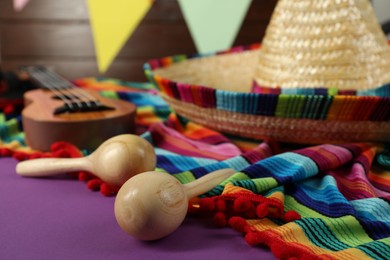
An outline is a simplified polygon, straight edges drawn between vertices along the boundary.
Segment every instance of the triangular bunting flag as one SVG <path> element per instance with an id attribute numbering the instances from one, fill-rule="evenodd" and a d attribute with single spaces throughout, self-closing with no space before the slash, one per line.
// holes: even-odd
<path id="1" fill-rule="evenodd" d="M 13 6 L 15 11 L 20 11 L 26 6 L 29 1 L 30 0 L 13 0 Z"/>
<path id="2" fill-rule="evenodd" d="M 242 24 L 252 0 L 178 0 L 181 9 L 197 49 L 201 53 L 206 53 L 226 49 L 231 47 Z"/>
<path id="3" fill-rule="evenodd" d="M 144 17 L 152 5 L 153 0 L 114 0 L 110 1 L 104 0 L 88 0 L 88 5 L 90 18 L 90 22 L 93 33 L 94 41 L 98 64 L 98 66 L 100 73 L 104 73 L 110 65 L 118 53 L 137 27 L 140 22 Z"/>

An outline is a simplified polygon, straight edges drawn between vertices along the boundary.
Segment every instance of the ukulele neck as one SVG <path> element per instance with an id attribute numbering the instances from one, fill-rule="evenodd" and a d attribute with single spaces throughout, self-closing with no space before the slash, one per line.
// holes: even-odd
<path id="1" fill-rule="evenodd" d="M 87 112 L 96 111 L 113 110 L 114 108 L 104 105 L 97 99 L 86 91 L 73 85 L 72 83 L 53 71 L 43 66 L 27 66 L 20 69 L 27 74 L 31 81 L 39 87 L 47 90 L 53 93 L 53 98 L 63 101 L 63 105 L 57 108 L 52 112 L 56 115 L 66 113 Z"/>

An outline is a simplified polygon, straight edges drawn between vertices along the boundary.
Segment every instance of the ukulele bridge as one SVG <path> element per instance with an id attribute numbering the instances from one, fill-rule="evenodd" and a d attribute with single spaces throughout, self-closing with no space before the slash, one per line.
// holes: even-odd
<path id="1" fill-rule="evenodd" d="M 56 115 L 67 113 L 86 112 L 99 111 L 112 110 L 116 109 L 102 104 L 95 98 L 86 92 L 79 88 L 75 86 L 70 82 L 66 80 L 62 77 L 53 71 L 45 67 L 41 66 L 23 66 L 22 70 L 30 75 L 31 80 L 46 90 L 50 91 L 55 95 L 51 98 L 63 101 L 65 103 L 53 111 L 53 114 Z"/>
<path id="2" fill-rule="evenodd" d="M 107 106 L 102 104 L 98 101 L 90 101 L 86 102 L 82 101 L 84 102 L 68 102 L 64 104 L 65 105 L 59 107 L 54 110 L 53 114 L 56 115 L 67 113 L 85 112 L 102 111 L 110 110 L 114 110 L 115 108 Z"/>

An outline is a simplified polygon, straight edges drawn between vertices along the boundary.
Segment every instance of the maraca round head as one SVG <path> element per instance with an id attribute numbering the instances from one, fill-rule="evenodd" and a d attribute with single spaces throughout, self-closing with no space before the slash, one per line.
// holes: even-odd
<path id="1" fill-rule="evenodd" d="M 137 239 L 144 240 L 155 240 L 167 236 L 178 228 L 183 221 L 186 215 L 188 206 L 188 200 L 186 192 L 182 184 L 174 177 L 166 173 L 150 171 L 139 174 L 131 178 L 122 186 L 117 195 L 114 208 L 116 219 L 120 227 L 126 232 Z"/>
<path id="2" fill-rule="evenodd" d="M 156 165 L 156 155 L 153 146 L 145 139 L 136 135 L 126 134 L 122 135 L 119 135 L 109 139 L 102 144 L 91 156 L 93 156 L 93 173 L 99 173 L 99 177 L 108 183 L 120 186 L 125 183 L 128 179 L 137 174 L 142 172 L 154 170 Z"/>

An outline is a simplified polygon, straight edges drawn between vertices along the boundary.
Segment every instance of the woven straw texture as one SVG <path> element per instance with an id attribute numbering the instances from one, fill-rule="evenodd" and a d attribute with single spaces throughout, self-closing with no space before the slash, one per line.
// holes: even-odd
<path id="1" fill-rule="evenodd" d="M 374 142 L 381 141 L 390 142 L 390 122 L 350 121 L 344 121 L 338 120 L 334 121 L 286 118 L 279 117 L 279 118 L 265 116 L 246 114 L 240 114 L 218 109 L 201 108 L 190 103 L 182 102 L 165 95 L 163 97 L 177 113 L 185 116 L 198 123 L 223 132 L 235 135 L 256 139 L 264 139 L 268 141 L 281 141 L 285 142 L 309 144 L 330 143 L 338 143 L 353 142 L 370 141 Z"/>
<path id="2" fill-rule="evenodd" d="M 390 82 L 390 49 L 387 44 L 387 40 L 376 18 L 371 4 L 366 0 L 329 0 L 315 1 L 309 0 L 287 1 L 278 2 L 262 43 L 262 48 L 255 76 L 257 83 L 261 86 L 289 88 L 294 87 L 337 87 L 341 89 L 372 89 Z"/>
<path id="3" fill-rule="evenodd" d="M 292 1 L 280 0 L 276 8 L 262 45 L 254 45 L 234 48 L 223 52 L 205 55 L 200 54 L 193 56 L 180 55 L 153 60 L 145 65 L 145 72 L 150 81 L 155 83 L 161 89 L 161 94 L 177 113 L 193 121 L 226 133 L 252 138 L 288 142 L 313 144 L 318 143 L 369 142 L 390 142 L 390 48 L 367 0 L 349 1 L 345 0 L 311 1 L 304 0 Z M 299 25 L 308 30 L 297 30 Z M 295 12 L 297 18 L 290 21 Z M 338 20 L 336 25 L 330 22 Z"/>

